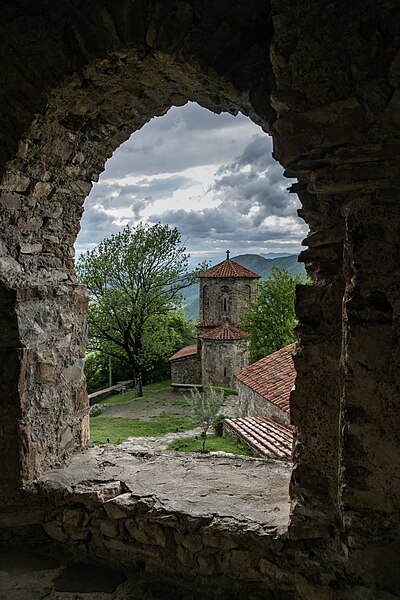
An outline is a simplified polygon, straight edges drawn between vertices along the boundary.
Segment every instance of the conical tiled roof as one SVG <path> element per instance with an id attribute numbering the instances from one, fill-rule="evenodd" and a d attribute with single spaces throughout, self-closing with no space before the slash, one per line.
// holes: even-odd
<path id="1" fill-rule="evenodd" d="M 199 335 L 199 338 L 203 340 L 217 340 L 234 341 L 239 340 L 249 335 L 249 332 L 239 328 L 233 326 L 228 323 L 224 323 L 224 324 L 208 332 Z"/>
<path id="2" fill-rule="evenodd" d="M 261 276 L 253 272 L 234 261 L 230 259 L 225 259 L 224 261 L 216 265 L 209 270 L 202 273 L 200 275 L 201 278 L 209 277 L 236 278 L 240 278 L 259 279 Z"/>

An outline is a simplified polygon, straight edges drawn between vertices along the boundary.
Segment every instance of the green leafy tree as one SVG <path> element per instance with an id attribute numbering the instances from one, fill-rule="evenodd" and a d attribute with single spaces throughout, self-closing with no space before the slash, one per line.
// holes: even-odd
<path id="1" fill-rule="evenodd" d="M 88 322 L 89 330 L 89 348 L 129 363 L 134 378 L 136 395 L 142 397 L 143 372 L 171 351 L 173 344 L 166 323 L 167 316 L 180 305 L 180 291 L 197 280 L 198 270 L 188 272 L 188 256 L 185 252 L 178 230 L 159 223 L 153 226 L 140 224 L 134 228 L 127 226 L 120 232 L 104 240 L 95 248 L 82 255 L 77 262 L 77 271 L 80 282 L 87 286 L 89 294 Z"/>
<path id="2" fill-rule="evenodd" d="M 159 328 L 159 335 L 157 339 L 158 353 L 154 354 L 155 359 L 149 367 L 144 369 L 144 382 L 148 383 L 165 380 L 170 378 L 171 366 L 169 360 L 170 356 L 183 347 L 194 344 L 196 340 L 196 329 L 193 322 L 189 321 L 181 309 L 172 311 L 159 320 L 158 324 Z"/>
<path id="3" fill-rule="evenodd" d="M 104 388 L 108 387 L 108 358 L 104 353 L 93 351 L 86 354 L 84 364 L 84 369 L 86 380 L 87 390 L 89 394 Z"/>
<path id="4" fill-rule="evenodd" d="M 288 270 L 273 268 L 271 276 L 258 284 L 258 293 L 255 299 L 251 302 L 242 322 L 242 327 L 250 332 L 250 360 L 254 362 L 289 344 L 295 340 L 294 328 L 297 322 L 295 313 L 294 298 L 296 285 L 301 282 L 301 275 L 292 276 Z"/>
<path id="5" fill-rule="evenodd" d="M 146 364 L 143 368 L 143 383 L 145 384 L 170 379 L 170 366 L 169 357 L 181 348 L 194 343 L 196 338 L 196 332 L 194 324 L 186 318 L 182 311 L 178 309 L 160 317 L 157 323 L 157 328 L 154 332 L 156 336 L 152 349 L 152 355 L 155 360 L 150 360 L 150 352 Z M 107 350 L 112 351 L 112 383 L 125 380 L 132 379 L 132 370 L 125 353 L 110 343 L 103 342 L 103 351 L 89 351 L 85 358 L 85 373 L 88 392 L 91 393 L 109 386 L 109 354 Z"/>
<path id="6" fill-rule="evenodd" d="M 201 393 L 196 387 L 190 390 L 191 394 L 190 397 L 184 396 L 189 405 L 191 414 L 194 420 L 202 429 L 201 435 L 202 443 L 201 452 L 206 452 L 205 447 L 207 437 L 207 433 L 209 429 L 213 424 L 217 415 L 225 401 L 225 397 L 224 392 L 211 388 L 204 389 Z"/>

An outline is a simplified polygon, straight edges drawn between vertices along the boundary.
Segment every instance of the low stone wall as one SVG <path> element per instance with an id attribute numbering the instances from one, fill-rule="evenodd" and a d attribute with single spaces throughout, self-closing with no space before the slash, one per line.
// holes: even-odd
<path id="1" fill-rule="evenodd" d="M 120 392 L 122 388 L 133 388 L 133 380 L 128 380 L 126 381 L 119 382 L 113 386 L 103 389 L 88 395 L 89 401 L 89 405 L 91 406 L 95 404 L 99 401 L 106 398 L 110 397 Z"/>
<path id="2" fill-rule="evenodd" d="M 299 535 L 290 524 L 288 529 L 278 524 L 280 509 L 277 504 L 268 522 L 242 516 L 260 497 L 259 489 L 248 495 L 247 502 L 241 502 L 241 515 L 234 512 L 226 514 L 215 509 L 206 494 L 198 492 L 198 502 L 187 502 L 187 498 L 173 498 L 168 490 L 168 505 L 153 493 L 138 493 L 129 490 L 133 483 L 106 477 L 114 470 L 119 471 L 128 464 L 104 452 L 103 448 L 98 451 L 98 465 L 106 465 L 102 482 L 93 466 L 93 457 L 82 455 L 73 459 L 83 464 L 86 478 L 72 480 L 77 464 L 72 464 L 68 472 L 38 483 L 19 510 L 13 505 L 0 516 L 0 549 L 26 548 L 25 542 L 36 543 L 39 550 L 45 541 L 52 540 L 53 556 L 68 556 L 70 562 L 114 566 L 139 583 L 145 582 L 147 600 L 199 600 L 329 600 L 396 600 L 396 596 L 378 591 L 371 593 L 356 580 L 345 557 L 333 541 Z M 266 503 L 274 488 L 265 470 L 284 469 L 281 462 L 231 458 L 231 480 L 249 464 L 264 474 L 265 495 L 262 504 Z M 138 455 L 134 460 L 154 464 L 160 457 Z M 132 479 L 138 471 L 136 464 L 128 468 Z M 230 504 L 235 502 L 235 496 L 224 490 Z M 196 487 L 198 479 L 196 475 L 191 486 Z M 165 465 L 161 465 L 160 472 L 165 472 Z M 213 479 L 214 467 L 208 477 Z"/>
<path id="3" fill-rule="evenodd" d="M 248 386 L 237 380 L 236 379 L 235 384 L 239 397 L 239 412 L 241 417 L 269 416 L 285 424 L 290 424 L 290 415 L 271 402 L 267 400 Z"/>
<path id="4" fill-rule="evenodd" d="M 113 565 L 129 573 L 136 572 L 139 577 L 145 577 L 160 590 L 160 583 L 165 592 L 159 598 L 171 598 L 170 589 L 174 589 L 174 597 L 181 600 L 196 600 L 200 597 L 205 600 L 240 599 L 265 600 L 279 598 L 290 600 L 333 600 L 330 588 L 323 584 L 323 578 L 333 580 L 333 575 L 326 573 L 318 564 L 318 572 L 305 573 L 312 563 L 312 545 L 298 554 L 301 544 L 288 541 L 286 536 L 255 522 L 220 516 L 187 514 L 183 512 L 166 510 L 154 496 L 140 497 L 126 491 L 122 482 L 114 481 L 101 484 L 86 485 L 63 499 L 53 491 L 46 490 L 47 508 L 43 529 L 50 537 L 65 546 L 75 559 L 92 560 L 108 566 Z M 298 562 L 301 553 L 302 567 Z M 344 595 L 340 598 L 351 598 Z"/>
<path id="5" fill-rule="evenodd" d="M 118 481 L 75 494 L 66 506 L 53 505 L 50 510 L 44 528 L 48 535 L 73 549 L 74 554 L 92 555 L 108 564 L 115 564 L 126 569 L 137 569 L 155 577 L 176 581 L 186 581 L 186 586 L 204 591 L 210 588 L 210 580 L 213 581 L 213 597 L 225 597 L 229 590 L 232 597 L 238 597 L 254 588 L 254 580 L 261 580 L 263 573 L 279 570 L 278 566 L 265 560 L 260 562 L 259 552 L 254 552 L 254 546 L 262 546 L 264 555 L 273 553 L 274 539 L 268 536 L 261 526 L 253 526 L 253 531 L 243 539 L 243 532 L 248 528 L 248 524 L 240 524 L 233 520 L 216 517 L 193 517 L 185 514 L 167 512 L 154 497 L 137 497 L 129 492 L 118 494 Z"/>

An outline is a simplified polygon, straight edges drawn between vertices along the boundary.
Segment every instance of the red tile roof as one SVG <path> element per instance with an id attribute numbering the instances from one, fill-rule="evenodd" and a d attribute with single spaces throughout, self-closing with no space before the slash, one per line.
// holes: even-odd
<path id="1" fill-rule="evenodd" d="M 251 365 L 235 375 L 238 380 L 246 385 L 263 397 L 273 403 L 286 412 L 290 412 L 289 400 L 290 392 L 294 384 L 296 373 L 292 358 L 292 353 L 296 344 L 293 343 L 273 353 Z"/>
<path id="2" fill-rule="evenodd" d="M 173 361 L 191 356 L 195 356 L 197 353 L 197 345 L 191 345 L 183 348 L 178 351 L 172 356 L 169 359 L 169 361 Z"/>
<path id="3" fill-rule="evenodd" d="M 293 436 L 293 432 L 291 427 L 280 423 L 269 417 L 250 417 L 235 419 L 225 419 L 224 424 L 247 445 L 253 449 L 257 453 L 267 457 L 274 457 L 282 459 L 290 459 L 292 454 Z"/>
<path id="4" fill-rule="evenodd" d="M 214 327 L 216 326 L 212 323 L 206 320 L 201 320 L 203 321 L 199 321 L 196 325 L 197 328 Z"/>
<path id="5" fill-rule="evenodd" d="M 244 337 L 249 335 L 249 332 L 239 328 L 233 326 L 228 323 L 224 323 L 224 324 L 208 332 L 199 335 L 199 338 L 203 340 L 218 340 L 233 341 L 242 339 Z"/>
<path id="6" fill-rule="evenodd" d="M 227 259 L 222 262 L 216 265 L 209 270 L 202 273 L 200 275 L 201 278 L 211 277 L 236 278 L 244 278 L 259 279 L 261 276 L 253 272 L 230 259 Z"/>

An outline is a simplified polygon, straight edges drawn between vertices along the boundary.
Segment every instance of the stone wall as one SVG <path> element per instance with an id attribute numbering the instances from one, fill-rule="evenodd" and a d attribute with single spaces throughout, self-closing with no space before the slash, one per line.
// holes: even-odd
<path id="1" fill-rule="evenodd" d="M 207 6 L 189 7 L 183 22 L 174 18 L 174 2 L 168 2 L 169 17 L 165 20 L 153 1 L 119 6 L 100 0 L 97 4 L 76 9 L 68 2 L 56 8 L 49 1 L 33 6 L 26 14 L 10 8 L 0 24 L 3 78 L 0 105 L 0 147 L 1 167 L 0 196 L 0 283 L 5 289 L 6 307 L 1 316 L 0 347 L 12 356 L 14 376 L 3 378 L 5 408 L 1 413 L 6 437 L 3 446 L 9 453 L 15 484 L 30 480 L 45 467 L 63 459 L 66 454 L 87 444 L 87 404 L 82 361 L 85 349 L 85 298 L 74 275 L 73 248 L 85 199 L 108 158 L 117 147 L 151 118 L 192 99 L 218 112 L 223 109 L 235 113 L 240 109 L 259 120 L 250 100 L 249 82 L 242 87 L 224 51 L 217 49 L 223 39 L 229 48 L 244 44 L 252 55 L 258 56 L 250 70 L 260 73 L 266 62 L 264 35 L 258 24 L 268 18 L 268 10 L 260 7 L 257 18 L 247 19 L 248 43 L 242 39 L 243 10 L 239 6 L 231 10 L 229 32 L 217 28 L 212 42 Z M 266 90 L 264 78 L 249 74 L 252 89 Z M 201 47 L 205 54 L 200 61 L 195 58 Z M 9 340 L 8 327 L 14 331 L 13 340 Z"/>
<path id="2" fill-rule="evenodd" d="M 400 270 L 394 256 L 399 254 L 399 224 L 397 179 L 399 170 L 397 155 L 400 139 L 397 109 L 400 79 L 398 7 L 374 3 L 367 6 L 357 2 L 340 10 L 326 11 L 326 6 L 310 3 L 307 11 L 292 2 L 288 11 L 274 3 L 274 42 L 271 56 L 276 84 L 271 100 L 279 116 L 272 128 L 275 142 L 275 155 L 287 168 L 286 173 L 299 179 L 293 190 L 298 193 L 303 205 L 301 215 L 311 227 L 304 244 L 309 247 L 301 255 L 314 282 L 313 287 L 299 287 L 297 299 L 300 345 L 294 360 L 297 372 L 296 390 L 292 396 L 292 421 L 297 427 L 295 468 L 291 490 L 294 509 L 292 516 L 293 532 L 300 536 L 305 527 L 315 535 L 330 536 L 341 531 L 340 539 L 353 571 L 367 589 L 374 586 L 389 593 L 399 593 L 400 582 L 388 563 L 400 536 L 399 524 L 395 520 L 395 506 L 400 500 L 400 457 L 395 455 L 399 439 L 399 403 L 398 360 Z M 317 23 L 319 35 L 310 35 L 311 28 Z M 337 43 L 339 30 L 345 45 Z"/>
<path id="3" fill-rule="evenodd" d="M 73 247 L 85 198 L 108 158 L 120 143 L 152 117 L 192 99 L 215 112 L 241 110 L 274 136 L 274 155 L 297 182 L 292 188 L 302 201 L 301 215 L 311 227 L 302 256 L 314 285 L 298 287 L 297 304 L 299 346 L 294 360 L 298 374 L 291 405 L 296 434 L 291 485 L 292 515 L 287 535 L 275 548 L 289 547 L 293 560 L 270 568 L 270 549 L 243 530 L 240 544 L 253 554 L 229 556 L 232 565 L 248 565 L 251 581 L 242 585 L 243 595 L 251 597 L 253 587 L 277 583 L 270 597 L 311 598 L 391 599 L 400 596 L 398 570 L 400 483 L 399 429 L 400 221 L 398 195 L 400 132 L 400 17 L 397 2 L 340 1 L 335 3 L 280 1 L 219 2 L 188 0 L 121 2 L 53 2 L 32 0 L 28 7 L 15 3 L 4 6 L 0 26 L 2 85 L 0 100 L 1 232 L 0 255 L 0 343 L 1 353 L 0 442 L 5 469 L 1 477 L 2 501 L 28 481 L 73 450 L 85 446 L 87 435 L 87 402 L 81 365 L 85 344 L 85 295 L 76 282 L 73 267 Z M 285 582 L 293 573 L 299 582 L 295 592 Z M 217 575 L 221 586 L 226 585 L 225 570 Z M 257 576 L 252 570 L 257 556 Z"/>
<path id="4" fill-rule="evenodd" d="M 200 597 L 210 600 L 233 598 L 239 600 L 243 597 L 262 600 L 272 598 L 277 588 L 277 579 L 284 578 L 288 593 L 295 593 L 296 584 L 293 577 L 287 576 L 288 566 L 295 559 L 278 550 L 283 544 L 266 534 L 262 526 L 254 523 L 249 533 L 245 533 L 246 526 L 234 519 L 208 515 L 194 517 L 181 512 L 169 513 L 155 497 L 136 497 L 130 492 L 121 493 L 116 480 L 111 484 L 81 490 L 61 505 L 57 503 L 48 506 L 44 530 L 52 538 L 73 550 L 75 558 L 87 559 L 88 555 L 95 555 L 97 560 L 130 572 L 135 571 L 151 579 L 163 582 L 164 598 L 174 597 L 190 600 Z M 328 596 L 322 595 L 319 600 L 323 600 Z M 305 588 L 310 586 L 303 580 Z"/>
<path id="5" fill-rule="evenodd" d="M 290 418 L 289 414 L 282 410 L 277 406 L 253 390 L 248 386 L 236 379 L 235 384 L 239 397 L 239 409 L 241 417 L 268 416 L 290 425 Z"/>
<path id="6" fill-rule="evenodd" d="M 215 341 L 202 339 L 202 381 L 203 385 L 221 385 L 233 388 L 235 387 L 235 374 L 247 366 L 249 361 L 248 348 L 248 344 L 245 340 L 235 341 L 223 341 L 219 340 Z"/>
<path id="7" fill-rule="evenodd" d="M 206 278 L 200 278 L 200 320 L 206 320 L 216 326 L 227 322 L 239 327 L 241 322 L 249 300 L 254 298 L 256 291 L 256 281 L 251 279 L 221 278 Z"/>
<path id="8" fill-rule="evenodd" d="M 177 360 L 171 361 L 171 382 L 174 384 L 201 384 L 202 380 L 201 371 L 200 355 L 187 357 Z"/>

